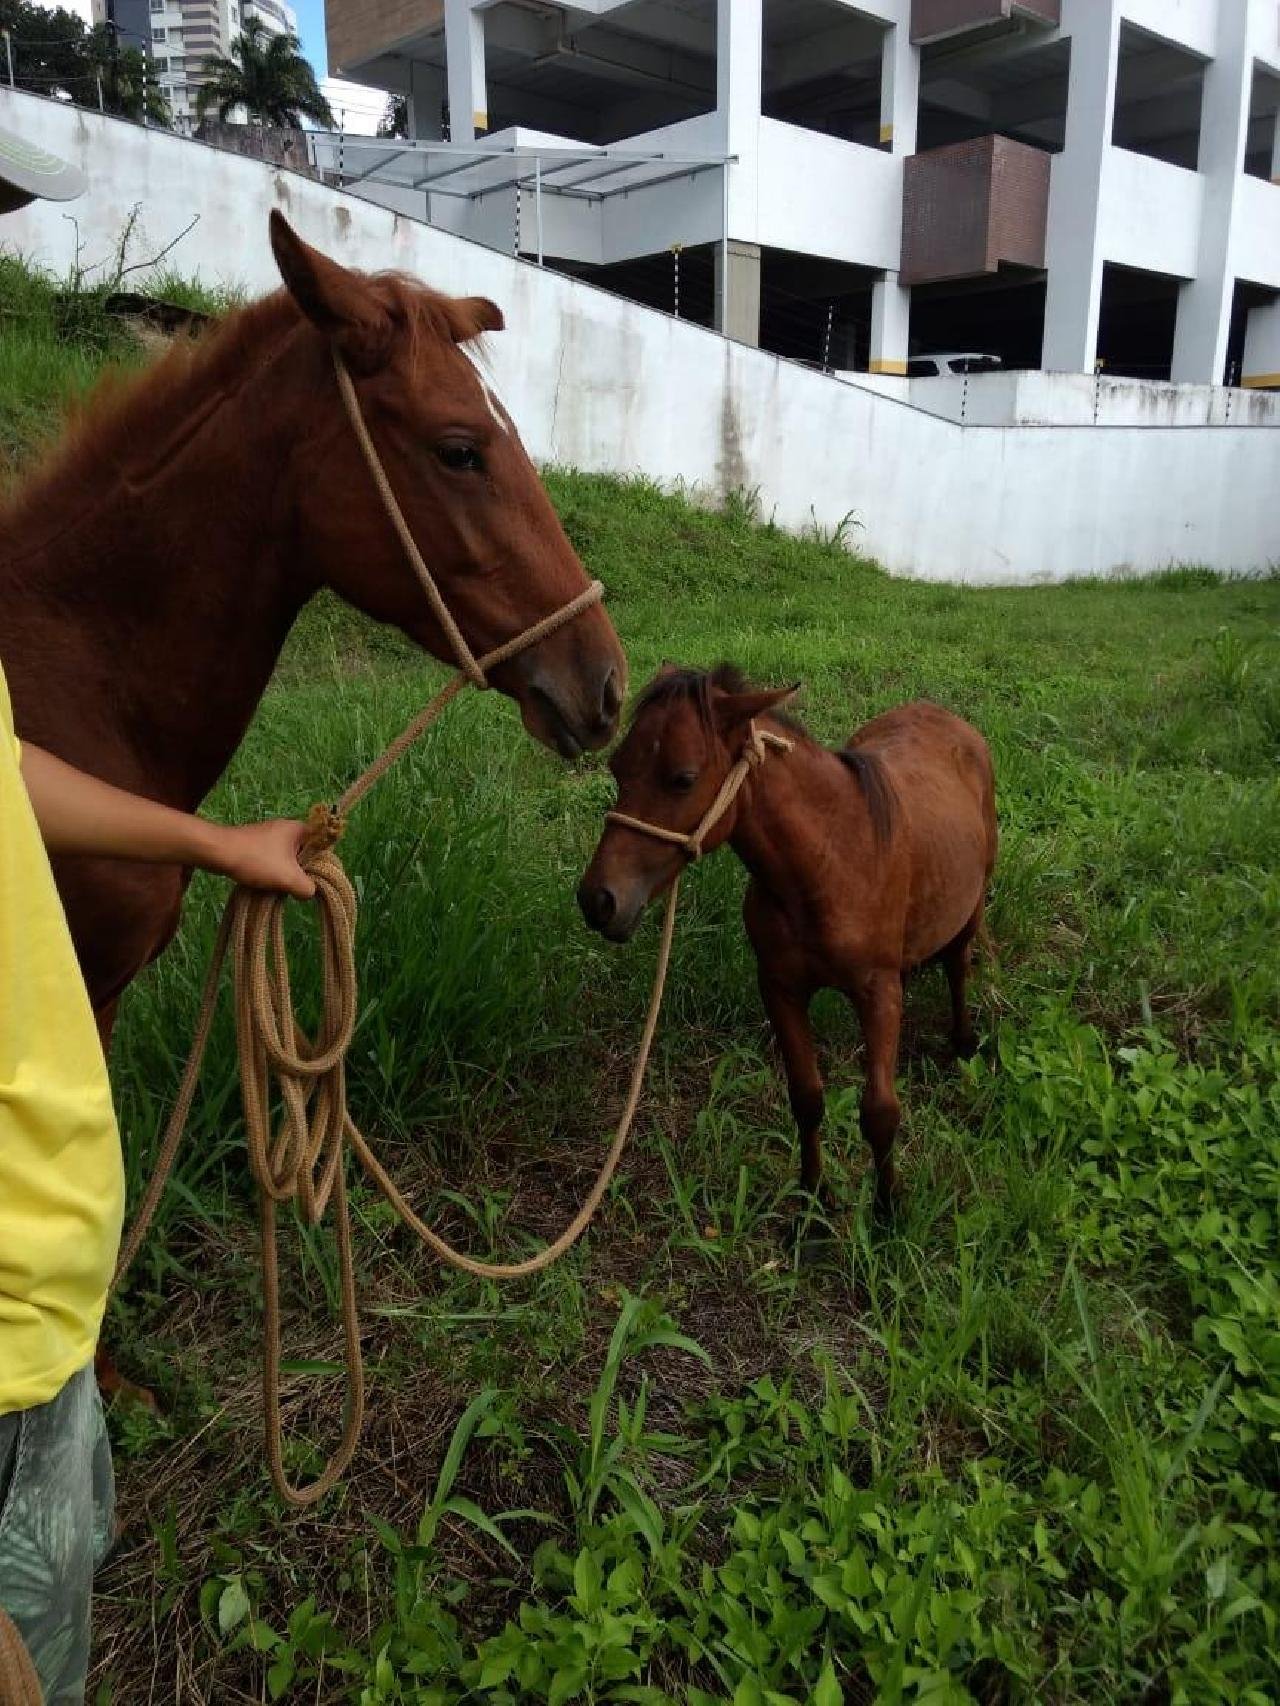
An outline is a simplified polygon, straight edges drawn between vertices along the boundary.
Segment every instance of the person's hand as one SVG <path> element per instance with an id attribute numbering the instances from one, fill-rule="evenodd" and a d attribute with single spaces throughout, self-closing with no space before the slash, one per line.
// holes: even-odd
<path id="1" fill-rule="evenodd" d="M 304 899 L 313 898 L 316 884 L 300 864 L 298 855 L 306 833 L 306 824 L 292 820 L 269 820 L 259 823 L 220 827 L 217 832 L 218 843 L 216 869 L 239 884 L 256 889 L 280 892 Z"/>

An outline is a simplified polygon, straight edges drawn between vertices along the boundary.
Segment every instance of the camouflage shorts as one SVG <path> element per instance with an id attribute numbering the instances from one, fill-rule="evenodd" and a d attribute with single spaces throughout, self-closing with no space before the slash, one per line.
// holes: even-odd
<path id="1" fill-rule="evenodd" d="M 92 1364 L 72 1377 L 52 1401 L 27 1410 L 0 1415 L 0 1601 L 23 1637 L 40 1679 L 47 1706 L 79 1706 L 83 1700 L 90 1648 L 90 1604 L 93 1572 L 108 1554 L 114 1535 L 114 1486 L 108 1438 Z"/>

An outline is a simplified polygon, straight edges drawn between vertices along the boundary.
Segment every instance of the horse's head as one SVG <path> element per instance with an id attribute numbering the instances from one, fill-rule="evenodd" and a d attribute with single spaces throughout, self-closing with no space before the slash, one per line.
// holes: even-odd
<path id="1" fill-rule="evenodd" d="M 757 690 L 748 687 L 737 671 L 726 665 L 710 673 L 667 665 L 640 695 L 628 733 L 609 762 L 618 786 L 617 812 L 682 836 L 692 835 L 708 812 L 747 743 L 752 720 L 788 698 L 796 688 Z M 690 857 L 687 849 L 612 820 L 606 826 L 578 890 L 578 901 L 588 924 L 613 942 L 630 938 L 646 905 L 668 888 Z M 706 834 L 700 850 L 705 855 L 732 836 L 738 808 L 735 803 Z"/>
<path id="2" fill-rule="evenodd" d="M 583 594 L 589 582 L 511 421 L 481 377 L 466 348 L 480 333 L 502 329 L 502 313 L 485 298 L 450 298 L 396 275 L 369 276 L 348 270 L 302 242 L 278 213 L 271 214 L 271 242 L 282 277 L 302 317 L 293 346 L 303 367 L 306 415 L 295 460 L 300 555 L 308 573 L 369 615 L 398 627 L 437 658 L 456 661 L 405 554 L 358 445 L 337 386 L 332 359 L 336 351 L 352 376 L 361 412 L 413 538 L 466 642 L 478 658 Z M 598 605 L 490 672 L 491 683 L 517 701 L 527 730 L 568 757 L 606 744 L 615 730 L 627 680 L 625 659 L 609 619 Z"/>

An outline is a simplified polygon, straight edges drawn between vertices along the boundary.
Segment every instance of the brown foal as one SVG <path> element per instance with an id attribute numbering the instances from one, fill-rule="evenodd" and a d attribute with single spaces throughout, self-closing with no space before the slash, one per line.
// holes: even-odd
<path id="1" fill-rule="evenodd" d="M 877 1170 L 877 1203 L 887 1209 L 897 1187 L 891 1151 L 901 1115 L 894 1083 L 906 974 L 916 966 L 940 960 L 950 986 L 953 1043 L 962 1056 L 974 1052 L 975 1036 L 966 1001 L 966 981 L 997 851 L 994 776 L 988 745 L 972 726 L 936 705 L 913 701 L 865 723 L 840 752 L 824 748 L 774 709 L 795 690 L 754 690 L 728 665 L 710 673 L 666 667 L 642 694 L 627 735 L 611 759 L 623 821 L 609 821 L 578 891 L 587 923 L 615 942 L 629 939 L 647 903 L 668 887 L 693 850 L 668 838 L 692 833 L 758 730 L 785 735 L 789 749 L 764 748 L 730 810 L 706 834 L 701 853 L 728 841 L 750 871 L 743 916 L 756 957 L 761 995 L 782 1054 L 792 1108 L 801 1135 L 801 1184 L 811 1192 L 819 1184 L 824 1088 L 809 1013 L 811 999 L 823 987 L 845 992 L 858 1011 L 868 1058 L 859 1120 Z"/>

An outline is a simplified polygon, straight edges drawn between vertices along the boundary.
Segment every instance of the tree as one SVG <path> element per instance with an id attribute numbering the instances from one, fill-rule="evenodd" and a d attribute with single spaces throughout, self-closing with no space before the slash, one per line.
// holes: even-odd
<path id="1" fill-rule="evenodd" d="M 46 8 L 29 4 L 22 0 L 0 0 L 0 26 L 10 32 L 16 86 L 46 95 L 69 95 L 85 104 L 91 94 L 96 103 L 96 87 L 92 68 L 84 62 L 88 31 L 82 17 L 62 7 Z"/>
<path id="2" fill-rule="evenodd" d="M 144 52 L 136 47 L 113 41 L 111 25 L 97 25 L 86 37 L 84 56 L 94 73 L 95 88 L 100 77 L 105 109 L 136 122 L 146 122 L 167 128 L 172 125 L 172 113 L 156 79 L 155 71 Z M 96 104 L 96 91 L 92 102 L 79 96 L 83 104 Z"/>
<path id="3" fill-rule="evenodd" d="M 382 115 L 377 126 L 376 137 L 388 139 L 408 137 L 408 101 L 405 95 L 389 95 Z"/>
<path id="4" fill-rule="evenodd" d="M 80 105 L 97 108 L 100 90 L 104 109 L 128 118 L 168 126 L 172 118 L 143 50 L 113 38 L 111 25 L 101 24 L 90 30 L 78 15 L 61 7 L 46 8 L 18 0 L 0 0 L 0 26 L 11 33 L 15 85 L 41 94 L 68 97 Z"/>
<path id="5" fill-rule="evenodd" d="M 331 129 L 335 123 L 332 110 L 318 87 L 312 67 L 301 54 L 299 38 L 289 33 L 274 35 L 268 32 L 260 19 L 251 17 L 231 46 L 230 56 L 212 55 L 205 62 L 205 81 L 197 96 L 197 114 L 202 119 L 212 110 L 224 122 L 237 107 L 245 107 L 252 123 L 299 130 L 304 117 Z"/>

